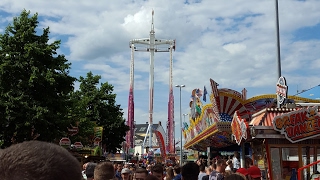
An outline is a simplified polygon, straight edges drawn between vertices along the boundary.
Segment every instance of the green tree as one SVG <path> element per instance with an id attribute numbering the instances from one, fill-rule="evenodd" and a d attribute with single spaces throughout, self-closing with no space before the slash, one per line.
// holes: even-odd
<path id="1" fill-rule="evenodd" d="M 82 77 L 79 78 L 80 88 L 72 96 L 73 102 L 77 103 L 72 107 L 79 108 L 73 112 L 77 112 L 77 116 L 80 121 L 79 126 L 79 137 L 88 137 L 92 138 L 93 130 L 93 126 L 103 126 L 103 135 L 102 142 L 103 146 L 107 152 L 115 152 L 122 147 L 121 145 L 124 140 L 125 135 L 129 128 L 125 123 L 125 119 L 123 117 L 123 113 L 120 105 L 117 105 L 115 99 L 117 94 L 113 94 L 113 85 L 106 83 L 101 83 L 99 87 L 99 82 L 102 76 L 93 75 L 92 72 L 88 72 L 86 78 Z M 91 130 L 87 129 L 92 125 Z"/>
<path id="2" fill-rule="evenodd" d="M 21 12 L 20 16 L 13 19 L 13 25 L 9 24 L 4 33 L 0 35 L 0 140 L 4 140 L 3 147 L 9 146 L 12 143 L 35 139 L 52 142 L 59 139 L 65 135 L 68 125 L 72 123 L 68 119 L 69 93 L 73 91 L 74 77 L 69 76 L 70 65 L 64 55 L 58 55 L 57 50 L 59 49 L 60 41 L 55 41 L 49 44 L 49 28 L 44 28 L 41 34 L 36 32 L 38 24 L 38 15 L 35 14 L 29 18 L 30 12 L 25 10 Z"/>

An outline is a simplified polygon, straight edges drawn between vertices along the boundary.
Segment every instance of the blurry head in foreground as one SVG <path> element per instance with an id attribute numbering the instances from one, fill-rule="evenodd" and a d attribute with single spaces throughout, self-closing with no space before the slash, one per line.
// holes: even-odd
<path id="1" fill-rule="evenodd" d="M 0 166 L 0 176 L 2 180 L 31 180 L 35 179 L 40 180 L 71 180 L 69 179 L 77 180 L 81 180 L 82 176 L 81 169 L 80 165 L 77 159 L 70 154 L 67 150 L 55 144 L 45 142 L 37 141 L 25 141 L 25 142 L 13 145 L 5 149 L 0 152 L 0 157 L 1 161 Z"/>
<path id="2" fill-rule="evenodd" d="M 114 168 L 112 164 L 113 163 L 107 162 L 104 162 L 100 163 L 95 167 L 94 172 L 94 180 L 109 180 L 114 178 L 115 174 Z"/>

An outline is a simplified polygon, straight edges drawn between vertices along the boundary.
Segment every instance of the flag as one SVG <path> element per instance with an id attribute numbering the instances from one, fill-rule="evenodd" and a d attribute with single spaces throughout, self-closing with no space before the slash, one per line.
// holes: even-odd
<path id="1" fill-rule="evenodd" d="M 206 102 L 206 98 L 207 92 L 206 87 L 204 86 L 203 99 L 204 102 Z"/>

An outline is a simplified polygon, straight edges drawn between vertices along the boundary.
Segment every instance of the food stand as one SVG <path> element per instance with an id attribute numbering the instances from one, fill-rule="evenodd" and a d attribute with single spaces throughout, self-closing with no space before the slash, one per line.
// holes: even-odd
<path id="1" fill-rule="evenodd" d="M 319 108 L 313 105 L 320 104 L 320 100 L 309 99 L 295 96 L 287 96 L 285 80 L 278 81 L 277 86 L 277 94 L 261 95 L 247 99 L 245 89 L 240 93 L 234 90 L 224 88 L 218 89 L 216 82 L 210 79 L 212 92 L 209 96 L 211 102 L 203 106 L 200 101 L 201 93 L 192 93 L 193 100 L 190 104 L 191 108 L 190 125 L 182 131 L 186 140 L 185 148 L 200 151 L 206 151 L 208 147 L 220 150 L 226 147 L 238 145 L 238 149 L 243 151 L 245 144 L 250 146 L 250 156 L 256 166 L 258 166 L 266 174 L 265 178 L 277 180 L 283 178 L 283 168 L 293 169 L 296 170 L 320 159 L 320 115 L 318 114 Z M 319 170 L 320 172 L 320 166 L 315 165 L 302 171 L 302 179 L 308 179 Z M 242 152 L 242 161 L 245 162 L 245 156 Z M 242 168 L 246 165 L 243 163 Z M 280 100 L 282 102 L 279 107 Z"/>

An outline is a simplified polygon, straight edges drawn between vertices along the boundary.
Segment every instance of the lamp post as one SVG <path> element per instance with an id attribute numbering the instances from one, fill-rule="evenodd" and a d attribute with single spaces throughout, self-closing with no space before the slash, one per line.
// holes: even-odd
<path id="1" fill-rule="evenodd" d="M 180 163 L 181 167 L 183 164 L 183 160 L 182 145 L 182 119 L 181 104 L 181 90 L 184 86 L 185 88 L 185 85 L 175 85 L 176 88 L 177 86 L 180 90 Z"/>

